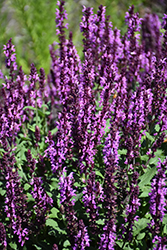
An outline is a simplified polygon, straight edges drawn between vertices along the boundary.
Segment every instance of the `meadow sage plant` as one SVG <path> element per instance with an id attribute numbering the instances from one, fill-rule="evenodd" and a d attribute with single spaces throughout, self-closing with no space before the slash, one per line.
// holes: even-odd
<path id="1" fill-rule="evenodd" d="M 37 69 L 32 61 L 29 75 L 25 75 L 22 68 L 17 66 L 15 49 L 11 38 L 4 47 L 4 53 L 6 60 L 7 76 L 0 69 L 0 77 L 3 83 L 0 88 L 0 204 L 0 249 L 48 249 L 52 250 L 71 249 L 117 250 L 121 249 L 167 249 L 167 190 L 166 186 L 167 164 L 167 33 L 167 17 L 165 13 L 161 21 L 156 14 L 147 13 L 143 18 L 139 18 L 139 14 L 135 12 L 135 7 L 131 6 L 125 16 L 127 30 L 123 35 L 118 29 L 113 27 L 112 23 L 106 13 L 106 7 L 100 5 L 96 15 L 92 8 L 83 6 L 83 15 L 80 25 L 81 34 L 83 38 L 83 58 L 80 58 L 74 45 L 72 31 L 68 32 L 67 14 L 65 8 L 65 1 L 57 1 L 56 16 L 56 33 L 60 42 L 55 42 L 49 47 L 51 59 L 50 72 L 47 77 L 43 68 Z"/>

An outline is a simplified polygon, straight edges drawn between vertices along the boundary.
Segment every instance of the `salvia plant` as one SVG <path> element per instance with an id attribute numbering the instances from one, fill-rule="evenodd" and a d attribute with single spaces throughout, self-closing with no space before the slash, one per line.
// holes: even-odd
<path id="1" fill-rule="evenodd" d="M 52 250 L 71 249 L 97 249 L 102 250 L 135 249 L 166 250 L 167 246 L 167 141 L 167 17 L 164 13 L 162 24 L 156 14 L 146 14 L 142 20 L 131 5 L 125 16 L 127 30 L 125 34 L 121 35 L 119 30 L 114 28 L 105 13 L 106 9 L 101 5 L 96 15 L 91 7 L 83 7 L 83 15 L 80 27 L 83 38 L 83 61 L 78 55 L 72 40 L 72 32 L 67 36 L 67 14 L 64 8 L 64 1 L 58 1 L 56 12 L 56 32 L 60 43 L 53 43 L 50 47 L 51 64 L 50 73 L 47 77 L 42 67 L 38 73 L 35 65 L 31 64 L 30 75 L 25 75 L 22 69 L 17 67 L 15 49 L 11 38 L 4 47 L 4 53 L 6 60 L 7 76 L 0 70 L 0 75 L 2 82 L 0 100 L 0 216 L 0 239 L 1 249 L 48 249 Z"/>

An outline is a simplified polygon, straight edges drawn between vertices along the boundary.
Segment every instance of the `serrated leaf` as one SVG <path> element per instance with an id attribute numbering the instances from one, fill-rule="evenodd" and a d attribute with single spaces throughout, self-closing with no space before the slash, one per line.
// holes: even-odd
<path id="1" fill-rule="evenodd" d="M 144 198 L 149 196 L 150 188 L 151 190 L 151 185 L 147 186 L 149 185 L 145 186 L 142 187 L 142 192 L 139 197 L 140 198 Z"/>
<path id="2" fill-rule="evenodd" d="M 150 168 L 147 169 L 145 173 L 141 176 L 139 177 L 140 181 L 138 185 L 139 185 L 140 189 L 143 189 L 143 186 L 150 184 L 150 181 L 156 173 L 157 171 L 157 169 L 155 165 L 154 167 Z"/>
<path id="3" fill-rule="evenodd" d="M 161 158 L 161 160 L 162 162 L 165 158 L 166 157 L 162 154 L 164 154 L 163 150 L 159 149 L 157 149 L 155 153 L 155 155 L 157 158 Z"/>
<path id="4" fill-rule="evenodd" d="M 141 158 L 140 159 L 143 161 L 148 161 L 149 157 L 148 155 L 143 155 L 139 157 Z"/>
<path id="5" fill-rule="evenodd" d="M 155 158 L 151 158 L 149 162 L 150 165 L 157 165 L 159 159 L 157 158 L 159 157 L 153 157 Z"/>
<path id="6" fill-rule="evenodd" d="M 146 218 L 142 218 L 137 221 L 135 221 L 135 225 L 133 235 L 135 236 L 139 234 L 142 230 L 148 227 L 148 222 L 149 224 L 150 220 Z"/>
<path id="7" fill-rule="evenodd" d="M 20 177 L 28 182 L 28 180 L 24 172 L 23 171 L 22 167 L 21 166 L 20 164 L 18 171 L 18 173 Z"/>

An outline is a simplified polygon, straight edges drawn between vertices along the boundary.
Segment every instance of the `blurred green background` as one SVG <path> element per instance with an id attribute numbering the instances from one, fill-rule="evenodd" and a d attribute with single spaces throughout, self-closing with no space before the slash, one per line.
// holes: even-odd
<path id="1" fill-rule="evenodd" d="M 17 61 L 18 65 L 23 67 L 24 73 L 29 74 L 31 62 L 32 64 L 33 62 L 39 71 L 40 66 L 44 68 L 47 75 L 49 72 L 50 64 L 49 45 L 58 40 L 57 40 L 55 24 L 55 11 L 57 0 L 0 0 L 0 67 L 4 73 L 5 71 L 5 58 L 3 54 L 3 45 L 11 38 L 14 45 L 15 45 L 17 56 Z M 111 16 L 110 19 L 115 27 L 119 28 L 124 33 L 126 29 L 124 20 L 125 12 L 128 11 L 130 5 L 135 5 L 135 11 L 139 12 L 141 18 L 148 11 L 157 13 L 160 19 L 167 10 L 167 0 L 153 0 L 155 1 L 147 0 L 123 0 L 125 1 L 116 0 L 66 0 L 65 8 L 66 8 L 68 15 L 69 30 L 73 31 L 73 40 L 78 52 L 81 57 L 82 55 L 82 35 L 80 32 L 79 25 L 82 15 L 82 6 L 90 7 L 94 7 L 94 13 L 98 11 L 98 6 L 102 4 L 107 7 L 106 10 L 106 14 Z"/>

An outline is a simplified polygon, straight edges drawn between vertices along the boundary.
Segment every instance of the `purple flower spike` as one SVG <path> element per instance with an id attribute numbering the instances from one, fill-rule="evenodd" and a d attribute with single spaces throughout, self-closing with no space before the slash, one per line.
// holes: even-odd
<path id="1" fill-rule="evenodd" d="M 74 209 L 75 200 L 72 196 L 76 196 L 75 191 L 73 188 L 74 180 L 73 176 L 73 172 L 71 172 L 67 177 L 67 171 L 65 167 L 64 167 L 62 172 L 61 175 L 59 184 L 60 188 L 60 199 L 61 207 L 65 213 L 65 215 L 67 222 L 67 228 L 69 236 L 69 238 L 72 248 L 72 250 L 76 243 L 77 244 L 76 240 L 78 239 L 77 234 L 78 236 L 78 220 L 76 216 L 76 213 Z"/>
<path id="2" fill-rule="evenodd" d="M 30 211 L 27 212 L 28 206 L 27 198 L 23 191 L 23 187 L 21 186 L 20 177 L 18 174 L 17 170 L 14 166 L 15 160 L 13 155 L 10 157 L 8 154 L 8 160 L 4 158 L 4 162 L 3 167 L 5 170 L 6 188 L 7 192 L 5 200 L 5 211 L 7 216 L 10 220 L 10 226 L 13 230 L 13 233 L 17 235 L 18 237 L 18 241 L 22 247 L 27 239 L 28 241 L 29 237 L 28 238 L 29 231 L 28 226 L 30 218 L 32 215 Z"/>
<path id="3" fill-rule="evenodd" d="M 4 224 L 0 222 L 0 246 L 3 247 L 2 250 L 6 250 L 7 248 L 7 246 L 6 233 L 5 226 L 3 225 Z"/>
<path id="4" fill-rule="evenodd" d="M 107 223 L 103 229 L 104 233 L 101 236 L 100 248 L 98 249 L 103 250 L 112 250 L 116 249 L 114 248 L 116 237 L 116 230 L 115 219 L 109 219 L 111 220 L 107 222 Z"/>
<path id="5" fill-rule="evenodd" d="M 35 200 L 35 204 L 33 207 L 34 210 L 36 215 L 35 217 L 35 221 L 33 222 L 32 223 L 32 230 L 36 233 L 38 234 L 40 230 L 44 225 L 46 220 L 46 217 L 50 209 L 50 207 L 53 203 L 53 202 L 52 198 L 48 196 L 48 195 L 45 191 L 42 185 L 43 183 L 42 178 L 33 176 L 33 177 L 30 184 L 32 185 L 33 189 L 31 192 L 32 196 Z"/>
<path id="6" fill-rule="evenodd" d="M 61 199 L 60 203 L 65 204 L 63 203 L 68 204 L 69 200 L 73 206 L 75 203 L 75 199 L 74 199 L 70 201 L 70 199 L 74 196 L 76 196 L 75 191 L 76 190 L 73 190 L 72 186 L 74 182 L 73 175 L 72 171 L 69 175 L 70 176 L 66 176 L 67 170 L 66 172 L 66 168 L 63 168 L 63 170 L 62 175 L 61 175 L 59 184 L 60 186 L 60 193 Z"/>
<path id="7" fill-rule="evenodd" d="M 18 70 L 17 69 L 17 65 L 15 61 L 16 61 L 16 53 L 14 53 L 15 51 L 14 45 L 12 43 L 12 39 L 10 38 L 7 44 L 8 45 L 4 45 L 4 53 L 6 57 L 6 66 L 9 70 L 10 68 L 10 75 L 13 81 L 15 75 L 14 71 Z"/>
<path id="8" fill-rule="evenodd" d="M 138 216 L 135 216 L 136 213 L 139 208 L 140 204 L 140 199 L 138 198 L 139 194 L 139 187 L 137 184 L 138 180 L 138 176 L 139 176 L 138 172 L 134 172 L 132 177 L 129 194 L 129 201 L 126 207 L 126 217 L 124 218 L 125 222 L 126 223 L 122 225 L 122 234 L 126 235 L 125 236 L 125 240 L 131 241 L 133 236 L 133 228 L 134 222 L 138 220 Z"/>
<path id="9" fill-rule="evenodd" d="M 75 237 L 75 242 L 76 242 L 73 248 L 71 249 L 76 250 L 85 250 L 85 247 L 89 247 L 90 245 L 89 241 L 90 241 L 88 233 L 86 228 L 83 222 L 83 220 L 80 220 L 79 222 L 78 229 L 78 233 Z"/>
<path id="10" fill-rule="evenodd" d="M 96 221 L 98 220 L 99 216 L 99 210 L 100 208 L 98 204 L 103 201 L 103 191 L 101 186 L 100 183 L 95 181 L 95 172 L 92 171 L 89 176 L 87 183 L 87 186 L 84 188 L 83 193 L 83 202 L 86 209 L 86 211 L 89 215 L 90 219 L 89 220 L 91 225 L 90 225 L 92 229 L 92 233 L 97 233 L 97 228 Z"/>
<path id="11" fill-rule="evenodd" d="M 58 250 L 58 248 L 57 244 L 54 244 L 52 248 L 52 250 Z"/>
<path id="12" fill-rule="evenodd" d="M 167 244 L 167 238 L 165 237 L 158 236 L 160 237 L 156 236 L 155 236 L 152 242 L 157 244 L 156 245 L 153 249 L 154 250 L 167 250 L 166 245 L 167 247 L 166 242 Z"/>
<path id="13" fill-rule="evenodd" d="M 167 193 L 166 182 L 166 177 L 165 173 L 167 165 L 167 160 L 166 158 L 162 164 L 160 158 L 157 167 L 158 172 L 157 173 L 155 177 L 153 178 L 151 186 L 151 192 L 149 193 L 150 199 L 150 213 L 152 217 L 151 224 L 150 222 L 149 227 L 154 237 L 159 234 L 161 225 L 166 211 L 166 197 Z"/>
<path id="14" fill-rule="evenodd" d="M 153 14 L 149 14 L 147 13 L 143 19 L 142 22 L 142 42 L 144 49 L 146 53 L 149 51 L 154 52 L 158 58 L 161 54 L 161 38 L 162 40 L 160 33 L 161 24 L 159 19 L 157 15 L 155 13 Z"/>

